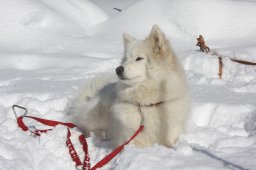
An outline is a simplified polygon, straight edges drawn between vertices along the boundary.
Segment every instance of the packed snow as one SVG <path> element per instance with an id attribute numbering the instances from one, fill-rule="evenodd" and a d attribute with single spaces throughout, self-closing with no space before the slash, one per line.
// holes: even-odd
<path id="1" fill-rule="evenodd" d="M 168 148 L 158 145 L 145 148 L 138 148 L 132 145 L 127 145 L 122 153 L 101 169 L 125 169 L 136 170 L 165 169 L 186 170 L 245 169 L 256 170 L 256 66 L 248 66 L 232 62 L 230 58 L 239 59 L 256 62 L 256 0 L 150 0 L 40 0 L 0 0 L 0 7 L 0 133 L 0 170 L 54 170 L 58 169 L 69 170 L 76 169 L 73 162 L 68 153 L 68 149 L 65 142 L 67 133 L 66 127 L 59 125 L 51 131 L 39 137 L 35 137 L 23 132 L 17 125 L 16 120 L 11 108 L 14 103 L 26 107 L 29 115 L 55 120 L 67 121 L 68 115 L 64 112 L 71 98 L 75 96 L 81 86 L 86 83 L 87 79 L 101 72 L 110 71 L 114 72 L 114 68 L 118 66 L 123 54 L 122 33 L 126 32 L 140 39 L 148 35 L 152 25 L 158 24 L 170 41 L 186 71 L 192 100 L 192 108 L 187 124 L 187 131 L 180 138 L 175 148 Z M 107 141 L 101 141 L 91 136 L 88 141 L 92 166 L 111 151 Z M 223 57 L 223 79 L 218 79 L 218 58 L 210 54 L 202 53 L 195 45 L 199 34 L 203 35 L 208 46 Z M 72 140 L 81 158 L 83 153 L 77 137 L 81 133 L 76 129 L 72 129 Z M 31 120 L 26 120 L 26 124 L 35 125 L 39 128 L 46 128 Z M 22 114 L 23 110 L 18 110 L 18 115 Z M 122 9 L 118 11 L 113 8 Z"/>

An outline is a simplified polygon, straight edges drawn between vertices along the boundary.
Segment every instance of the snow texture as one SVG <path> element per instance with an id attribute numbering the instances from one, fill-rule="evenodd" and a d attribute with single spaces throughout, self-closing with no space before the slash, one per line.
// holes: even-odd
<path id="1" fill-rule="evenodd" d="M 256 0 L 250 0 L 132 0 L 93 0 L 1 0 L 0 5 L 0 132 L 0 170 L 75 170 L 74 162 L 70 158 L 65 142 L 67 132 L 66 127 L 58 126 L 52 131 L 38 138 L 32 136 L 18 128 L 11 106 L 15 104 L 25 106 L 29 111 L 29 115 L 55 120 L 68 121 L 65 111 L 70 99 L 75 96 L 79 88 L 91 77 L 101 72 L 110 71 L 114 73 L 114 69 L 120 62 L 123 50 L 122 37 L 123 31 L 141 39 L 147 35 L 154 24 L 158 24 L 166 34 L 184 67 L 187 74 L 192 101 L 192 110 L 187 123 L 187 132 L 182 135 L 175 148 L 168 148 L 158 145 L 142 149 L 129 144 L 121 154 L 102 169 L 129 170 L 173 169 L 178 170 L 201 170 L 256 169 L 256 67 L 243 65 L 232 62 L 229 58 L 241 59 L 256 62 Z M 111 151 L 107 142 L 100 141 L 94 137 L 90 137 L 88 141 L 91 160 L 93 165 Z M 218 79 L 218 60 L 216 56 L 200 52 L 196 45 L 196 38 L 199 34 L 203 35 L 208 46 L 215 52 L 223 56 L 223 80 Z M 81 158 L 84 154 L 77 138 L 80 132 L 76 129 L 72 129 L 72 140 Z M 31 120 L 25 120 L 29 124 L 41 128 L 46 128 Z M 121 13 L 113 8 L 122 9 Z M 18 110 L 18 114 L 22 114 L 22 110 Z"/>

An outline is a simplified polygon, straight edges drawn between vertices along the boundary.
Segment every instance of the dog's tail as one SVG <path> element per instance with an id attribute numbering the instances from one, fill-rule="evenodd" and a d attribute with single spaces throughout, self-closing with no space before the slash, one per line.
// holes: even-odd
<path id="1" fill-rule="evenodd" d="M 69 101 L 68 106 L 65 111 L 69 114 L 75 112 L 76 112 L 77 109 L 82 106 L 87 105 L 87 103 L 90 103 L 97 99 L 97 96 L 101 89 L 108 84 L 113 82 L 116 81 L 116 76 L 113 76 L 113 73 L 108 72 L 106 73 L 102 73 L 93 78 L 87 79 L 86 82 L 85 86 L 79 89 L 77 96 Z"/>

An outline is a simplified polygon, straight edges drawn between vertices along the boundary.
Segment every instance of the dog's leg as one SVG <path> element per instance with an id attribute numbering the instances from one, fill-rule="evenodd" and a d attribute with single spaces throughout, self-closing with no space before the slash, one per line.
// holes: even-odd
<path id="1" fill-rule="evenodd" d="M 174 147 L 175 144 L 178 139 L 178 138 L 183 131 L 183 127 L 178 123 L 176 122 L 172 122 L 172 124 L 169 124 L 167 127 L 164 138 L 164 145 L 168 147 Z"/>
<path id="2" fill-rule="evenodd" d="M 159 108 L 159 114 L 161 122 L 161 130 L 163 133 L 163 144 L 168 147 L 173 147 L 175 144 L 178 138 L 184 131 L 186 118 L 187 108 L 189 108 L 187 105 L 186 100 L 177 100 L 169 103 L 163 104 L 164 105 Z"/>
<path id="3" fill-rule="evenodd" d="M 116 103 L 113 107 L 112 109 L 113 113 L 111 122 L 110 126 L 110 130 L 109 130 L 113 139 L 112 143 L 115 147 L 120 145 L 124 143 L 126 141 L 132 136 L 139 126 L 140 124 L 140 120 L 141 118 L 138 111 L 138 107 L 135 105 L 134 105 L 127 103 Z"/>
<path id="4" fill-rule="evenodd" d="M 89 134 L 89 132 L 92 132 L 97 136 L 103 139 L 104 139 L 107 137 L 103 134 L 105 134 L 105 130 L 107 129 L 109 121 L 107 110 L 100 104 L 102 103 L 98 103 L 92 107 L 88 110 L 89 105 L 84 105 L 83 107 L 79 108 L 78 112 L 79 113 L 74 115 L 73 122 L 78 125 L 78 126 L 82 131 L 86 133 L 87 137 Z"/>

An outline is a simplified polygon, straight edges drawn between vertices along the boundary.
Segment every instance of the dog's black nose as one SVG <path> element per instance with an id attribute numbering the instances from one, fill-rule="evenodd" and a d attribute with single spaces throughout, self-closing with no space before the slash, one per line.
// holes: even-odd
<path id="1" fill-rule="evenodd" d="M 122 75 L 122 74 L 124 71 L 124 67 L 122 66 L 120 66 L 116 68 L 116 74 L 118 75 Z"/>

